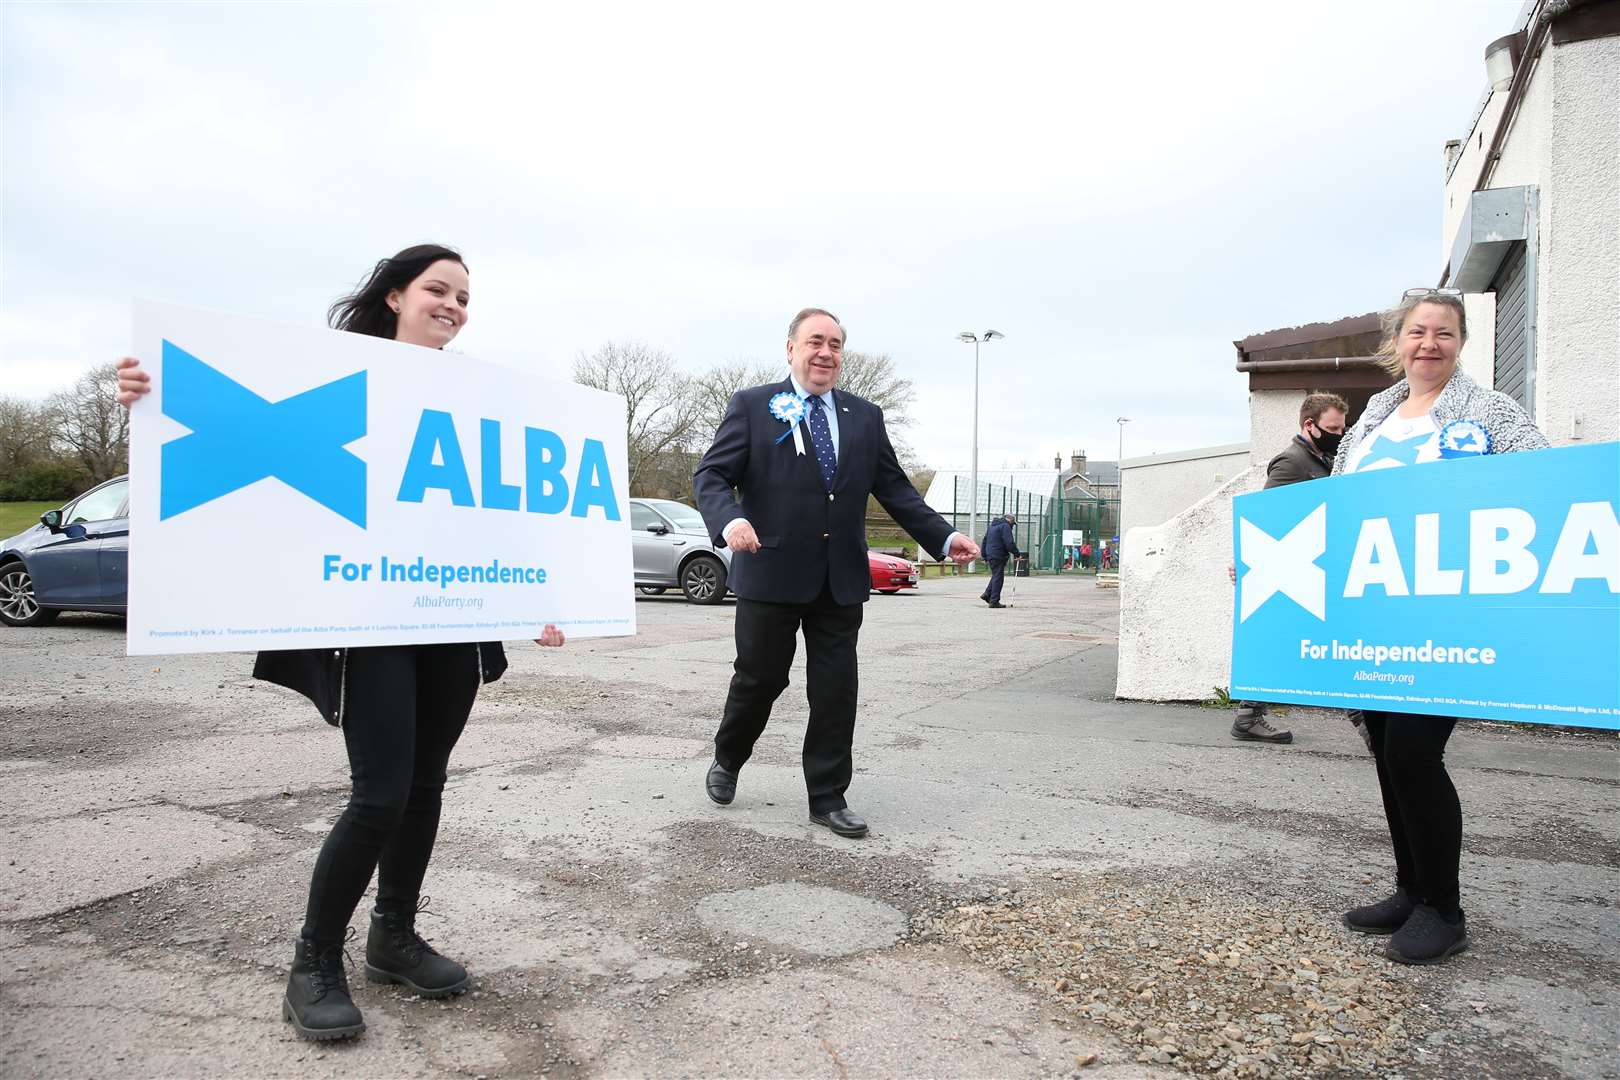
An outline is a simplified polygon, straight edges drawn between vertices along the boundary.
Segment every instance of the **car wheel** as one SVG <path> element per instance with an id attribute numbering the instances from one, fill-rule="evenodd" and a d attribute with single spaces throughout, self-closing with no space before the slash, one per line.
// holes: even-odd
<path id="1" fill-rule="evenodd" d="M 24 564 L 14 561 L 0 568 L 0 621 L 11 626 L 43 626 L 55 621 L 58 614 L 55 610 L 41 608 L 34 594 L 32 578 Z"/>
<path id="2" fill-rule="evenodd" d="M 662 595 L 667 591 L 666 587 L 638 586 L 638 591 L 644 594 L 653 596 Z"/>
<path id="3" fill-rule="evenodd" d="M 712 556 L 700 555 L 691 559 L 681 571 L 681 588 L 687 599 L 693 603 L 711 605 L 719 603 L 725 597 L 727 574 L 724 565 Z"/>

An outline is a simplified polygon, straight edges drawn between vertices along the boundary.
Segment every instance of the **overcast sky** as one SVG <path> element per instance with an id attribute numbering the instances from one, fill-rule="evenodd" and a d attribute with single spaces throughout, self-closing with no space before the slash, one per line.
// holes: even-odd
<path id="1" fill-rule="evenodd" d="M 668 5 L 344 4 L 3 4 L 3 294 L 0 298 L 0 393 L 40 397 L 128 348 L 131 297 L 142 296 L 311 325 L 377 258 L 424 239 L 460 247 L 472 271 L 472 317 L 456 347 L 566 379 L 574 356 L 611 338 L 647 341 L 695 372 L 724 359 L 779 359 L 788 319 L 802 305 L 828 306 L 846 322 L 852 348 L 890 353 L 919 388 L 907 440 L 935 468 L 968 462 L 973 354 L 956 333 L 994 328 L 1007 335 L 982 352 L 981 465 L 1050 464 L 1054 453 L 1116 457 L 1116 416 L 1127 415 L 1126 457 L 1248 439 L 1245 387 L 1230 342 L 1249 333 L 1370 311 L 1439 276 L 1444 141 L 1464 135 L 1485 85 L 1484 46 L 1512 30 L 1520 0 L 1292 3 Z"/>

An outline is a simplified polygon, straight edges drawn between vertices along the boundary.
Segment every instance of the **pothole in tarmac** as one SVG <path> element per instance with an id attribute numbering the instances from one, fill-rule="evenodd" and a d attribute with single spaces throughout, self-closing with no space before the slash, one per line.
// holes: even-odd
<path id="1" fill-rule="evenodd" d="M 698 918 L 711 932 L 766 940 L 772 944 L 819 956 L 840 956 L 893 946 L 907 930 L 906 914 L 887 904 L 835 889 L 796 882 L 784 882 L 705 896 L 697 905 Z"/>

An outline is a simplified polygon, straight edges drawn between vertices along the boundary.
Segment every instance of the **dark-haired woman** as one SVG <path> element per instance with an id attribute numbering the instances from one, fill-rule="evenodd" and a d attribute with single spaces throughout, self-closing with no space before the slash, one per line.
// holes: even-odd
<path id="1" fill-rule="evenodd" d="M 303 1038 L 324 1040 L 357 1036 L 366 1026 L 350 995 L 342 951 L 348 924 L 374 872 L 379 882 L 366 945 L 365 972 L 370 981 L 398 983 L 425 997 L 444 997 L 466 990 L 470 980 L 464 966 L 436 952 L 414 929 L 422 885 L 435 840 L 449 756 L 463 729 L 480 684 L 498 679 L 507 666 L 501 644 L 493 642 L 265 652 L 258 656 L 253 675 L 304 693 L 344 735 L 353 780 L 350 801 L 328 836 L 315 863 L 306 911 L 281 1009 Z M 362 285 L 332 306 L 327 319 L 334 328 L 439 349 L 454 339 L 468 319 L 469 274 L 458 252 L 438 245 L 419 245 L 379 262 Z M 149 390 L 149 378 L 133 357 L 119 361 L 120 401 L 128 406 Z M 548 623 L 538 645 L 562 646 L 565 636 Z"/>
<path id="2" fill-rule="evenodd" d="M 1384 367 L 1400 381 L 1373 397 L 1340 446 L 1331 472 L 1335 475 L 1439 461 L 1469 453 L 1500 453 L 1539 449 L 1550 445 L 1523 409 L 1507 395 L 1482 388 L 1456 366 L 1467 332 L 1462 296 L 1453 290 L 1413 289 L 1385 318 Z M 1443 763 L 1444 749 L 1457 720 L 1452 717 L 1365 711 L 1364 729 L 1373 753 L 1396 864 L 1395 892 L 1387 899 L 1348 911 L 1343 918 L 1350 929 L 1363 933 L 1392 935 L 1385 955 L 1408 965 L 1435 963 L 1467 947 L 1468 937 L 1460 897 L 1461 803 Z"/>

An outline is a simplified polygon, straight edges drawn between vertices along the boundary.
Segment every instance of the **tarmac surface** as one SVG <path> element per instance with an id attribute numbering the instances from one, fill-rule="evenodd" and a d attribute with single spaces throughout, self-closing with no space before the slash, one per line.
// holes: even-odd
<path id="1" fill-rule="evenodd" d="M 348 792 L 342 739 L 297 695 L 251 680 L 246 655 L 125 658 L 122 621 L 73 615 L 46 629 L 0 631 L 0 1076 L 996 1076 L 1356 1075 L 1474 1077 L 1620 1077 L 1620 740 L 1607 736 L 1464 722 L 1447 755 L 1464 804 L 1463 888 L 1473 947 L 1439 968 L 1403 969 L 1338 924 L 1342 909 L 1386 894 L 1393 872 L 1371 759 L 1342 715 L 1295 709 L 1292 747 L 1235 742 L 1220 708 L 1113 701 L 1118 593 L 1067 577 L 1019 579 L 1008 610 L 985 609 L 976 579 L 927 580 L 916 594 L 872 597 L 862 632 L 861 707 L 850 805 L 872 823 L 870 837 L 846 841 L 808 823 L 799 756 L 805 718 L 802 658 L 729 808 L 709 803 L 702 782 L 731 667 L 733 606 L 693 607 L 676 595 L 639 599 L 636 637 L 573 642 L 561 650 L 510 644 L 511 672 L 483 690 L 452 765 L 422 933 L 474 972 L 473 993 L 427 1002 L 350 974 L 370 1030 L 352 1044 L 301 1043 L 278 1011 L 313 856 Z M 1138 979 L 1143 953 L 1195 947 L 1230 970 L 1250 948 L 1207 945 L 1238 925 L 1255 952 L 1313 949 L 1249 980 L 1198 976 L 1196 958 L 1166 955 Z M 1227 1046 L 1187 1045 L 1200 1008 L 1226 1026 Z M 1311 987 L 1330 969 L 1359 1001 L 1331 1001 Z M 1320 1030 L 1288 1032 L 1295 1019 L 1268 995 L 1324 1017 Z M 1053 952 L 1070 935 L 1085 965 Z M 1378 1016 L 1377 1046 L 1356 1024 Z"/>

